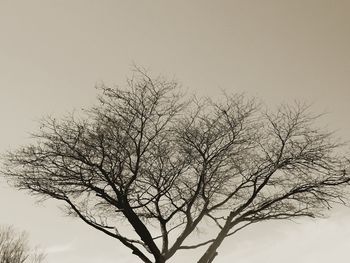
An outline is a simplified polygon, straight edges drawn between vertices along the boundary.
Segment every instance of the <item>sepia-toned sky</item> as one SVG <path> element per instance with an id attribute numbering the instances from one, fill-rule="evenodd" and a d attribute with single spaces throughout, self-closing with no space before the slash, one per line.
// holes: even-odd
<path id="1" fill-rule="evenodd" d="M 190 93 L 213 96 L 221 89 L 231 92 L 241 92 L 260 98 L 269 106 L 297 99 L 312 103 L 314 112 L 328 112 L 322 121 L 340 137 L 350 141 L 350 0 L 243 0 L 239 1 L 143 0 L 136 1 L 100 0 L 34 0 L 28 1 L 0 0 L 0 153 L 28 142 L 29 133 L 36 130 L 38 119 L 47 114 L 61 115 L 93 104 L 96 95 L 95 84 L 103 82 L 109 85 L 124 84 L 133 63 L 148 68 L 151 72 L 177 79 Z M 348 262 L 348 250 L 350 246 L 350 208 L 338 208 L 329 212 L 330 218 L 318 220 L 302 220 L 295 222 L 270 222 L 254 226 L 225 241 L 215 262 L 220 263 L 296 262 L 303 263 Z M 75 219 L 64 217 L 56 202 L 51 201 L 36 204 L 34 198 L 10 188 L 1 180 L 0 187 L 0 224 L 11 224 L 30 233 L 32 242 L 40 245 L 47 250 L 49 263 L 88 263 L 137 262 L 137 258 L 115 241 L 91 229 Z M 189 259 L 198 252 L 178 254 L 172 262 L 195 262 Z"/>

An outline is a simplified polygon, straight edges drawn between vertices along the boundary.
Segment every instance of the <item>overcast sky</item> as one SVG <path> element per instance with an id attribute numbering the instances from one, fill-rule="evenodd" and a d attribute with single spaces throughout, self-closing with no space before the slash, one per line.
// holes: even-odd
<path id="1" fill-rule="evenodd" d="M 37 119 L 48 114 L 60 115 L 93 104 L 96 95 L 95 84 L 103 82 L 109 85 L 124 84 L 133 63 L 149 68 L 154 74 L 162 74 L 176 79 L 191 92 L 212 96 L 222 88 L 228 92 L 244 92 L 249 96 L 256 96 L 271 106 L 297 99 L 312 103 L 314 111 L 330 113 L 322 120 L 344 140 L 350 140 L 350 14 L 350 1 L 333 0 L 215 1 L 158 1 L 154 0 L 144 1 L 33 0 L 27 1 L 0 0 L 0 117 L 1 123 L 0 152 L 15 148 L 28 140 L 28 134 L 37 128 Z M 296 222 L 271 222 L 250 228 L 235 237 L 226 240 L 219 252 L 217 263 L 297 262 L 302 263 L 348 262 L 348 249 L 350 245 L 350 209 L 331 210 L 329 218 L 315 221 L 303 220 Z M 91 229 L 75 219 L 65 217 L 52 200 L 38 205 L 32 197 L 12 189 L 0 183 L 0 224 L 11 224 L 30 233 L 32 242 L 40 245 L 48 251 L 48 263 L 88 263 L 137 262 L 137 258 L 115 241 Z M 171 262 L 189 262 L 189 254 L 181 254 Z"/>

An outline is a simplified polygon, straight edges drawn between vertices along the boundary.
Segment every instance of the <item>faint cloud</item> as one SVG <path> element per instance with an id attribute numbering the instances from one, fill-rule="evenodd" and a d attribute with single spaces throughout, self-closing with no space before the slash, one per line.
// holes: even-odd
<path id="1" fill-rule="evenodd" d="M 51 246 L 47 248 L 46 248 L 45 252 L 48 254 L 60 253 L 70 251 L 74 249 L 74 245 L 73 242 L 70 242 L 66 244 L 60 244 Z"/>

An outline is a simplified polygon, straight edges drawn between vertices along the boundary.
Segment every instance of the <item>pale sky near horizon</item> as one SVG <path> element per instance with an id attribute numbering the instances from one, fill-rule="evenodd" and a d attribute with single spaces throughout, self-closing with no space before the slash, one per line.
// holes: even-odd
<path id="1" fill-rule="evenodd" d="M 344 140 L 350 140 L 350 1 L 332 0 L 307 0 L 177 1 L 145 0 L 141 1 L 43 0 L 20 1 L 0 0 L 0 118 L 1 122 L 0 153 L 27 142 L 28 134 L 37 128 L 36 120 L 47 114 L 59 115 L 94 104 L 96 93 L 94 86 L 102 81 L 108 85 L 118 84 L 123 85 L 133 63 L 149 68 L 152 73 L 164 75 L 177 80 L 191 93 L 212 96 L 222 89 L 228 92 L 243 92 L 261 99 L 269 106 L 298 99 L 312 103 L 315 112 L 328 112 L 323 121 Z M 287 222 L 270 222 L 254 226 L 227 240 L 219 250 L 218 263 L 298 262 L 303 263 L 348 262 L 348 250 L 350 246 L 350 208 L 338 208 L 329 212 L 330 218 L 318 220 L 301 220 L 297 223 Z M 114 262 L 127 263 L 138 262 L 137 258 L 116 241 L 96 232 L 77 220 L 64 217 L 55 202 L 50 201 L 37 205 L 32 197 L 11 188 L 1 181 L 0 186 L 0 224 L 11 224 L 30 233 L 32 243 L 40 245 L 47 250 L 49 263 L 110 263 Z M 192 258 L 197 252 L 179 254 L 172 262 L 195 262 Z"/>

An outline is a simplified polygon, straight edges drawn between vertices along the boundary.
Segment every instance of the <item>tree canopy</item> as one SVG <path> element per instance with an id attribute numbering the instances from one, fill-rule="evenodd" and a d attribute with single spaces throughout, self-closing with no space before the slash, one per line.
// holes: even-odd
<path id="1" fill-rule="evenodd" d="M 78 116 L 74 114 L 58 119 L 51 117 L 44 118 L 39 131 L 34 134 L 34 142 L 6 155 L 4 174 L 15 187 L 27 190 L 42 197 L 60 200 L 66 204 L 67 214 L 76 216 L 92 227 L 118 240 L 127 247 L 143 262 L 165 262 L 182 249 L 194 249 L 206 246 L 204 254 L 193 262 L 208 263 L 213 261 L 223 240 L 251 224 L 273 219 L 284 219 L 321 216 L 324 209 L 330 208 L 334 203 L 346 203 L 349 181 L 348 160 L 341 150 L 342 144 L 335 140 L 333 134 L 317 127 L 318 116 L 311 113 L 309 107 L 303 103 L 283 104 L 275 110 L 269 110 L 260 103 L 241 94 L 224 94 L 220 99 L 198 98 L 184 95 L 176 82 L 167 80 L 161 77 L 152 78 L 142 70 L 138 70 L 133 78 L 129 79 L 125 88 L 110 88 L 101 86 L 97 104 Z M 196 228 L 206 228 L 205 217 L 216 225 L 215 236 L 194 244 L 189 243 L 189 238 Z M 122 231 L 128 225 L 133 233 Z"/>
<path id="2" fill-rule="evenodd" d="M 17 232 L 13 227 L 9 226 L 0 226 L 0 263 L 40 263 L 44 261 L 45 255 L 44 253 L 30 247 L 28 240 L 28 235 L 24 232 Z"/>

